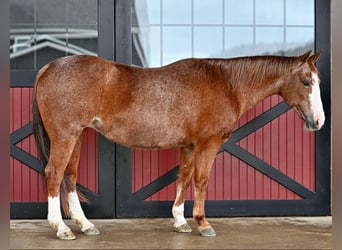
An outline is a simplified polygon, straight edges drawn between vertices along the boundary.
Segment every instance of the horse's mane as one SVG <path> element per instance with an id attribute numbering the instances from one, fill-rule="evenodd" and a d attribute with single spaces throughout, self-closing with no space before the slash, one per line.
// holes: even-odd
<path id="1" fill-rule="evenodd" d="M 229 79 L 229 82 L 234 89 L 238 84 L 248 83 L 254 85 L 262 84 L 265 79 L 270 79 L 289 73 L 294 64 L 298 59 L 297 57 L 268 56 L 255 56 L 253 57 L 243 57 L 228 59 L 204 59 L 203 63 L 208 77 L 216 76 L 219 74 L 226 79 Z"/>

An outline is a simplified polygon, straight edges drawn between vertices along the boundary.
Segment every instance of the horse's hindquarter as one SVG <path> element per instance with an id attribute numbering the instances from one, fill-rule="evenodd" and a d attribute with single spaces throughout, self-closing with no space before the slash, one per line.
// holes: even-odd
<path id="1" fill-rule="evenodd" d="M 56 134 L 56 136 L 69 135 L 78 131 L 91 124 L 92 120 L 98 109 L 101 101 L 101 94 L 103 87 L 103 79 L 106 78 L 106 74 L 110 65 L 105 61 L 96 57 L 88 56 L 71 56 L 58 59 L 48 64 L 38 73 L 36 83 L 36 96 L 39 109 L 44 125 L 49 135 Z"/>

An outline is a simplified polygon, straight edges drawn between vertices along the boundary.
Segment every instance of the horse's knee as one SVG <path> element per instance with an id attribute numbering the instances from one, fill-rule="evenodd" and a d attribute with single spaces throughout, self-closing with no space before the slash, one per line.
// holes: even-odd
<path id="1" fill-rule="evenodd" d="M 199 191 L 197 192 L 201 192 L 205 191 L 208 186 L 209 181 L 209 177 L 207 176 L 203 176 L 199 177 L 196 177 L 195 180 L 195 188 Z"/>

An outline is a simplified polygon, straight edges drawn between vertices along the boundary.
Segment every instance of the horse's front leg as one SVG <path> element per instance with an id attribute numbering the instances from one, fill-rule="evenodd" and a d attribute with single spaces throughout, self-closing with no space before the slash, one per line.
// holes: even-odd
<path id="1" fill-rule="evenodd" d="M 173 205 L 172 212 L 174 219 L 174 228 L 176 232 L 180 232 L 185 233 L 191 232 L 192 230 L 188 224 L 184 216 L 184 205 L 186 193 L 192 178 L 194 170 L 194 166 L 193 161 L 194 157 L 193 148 L 181 148 L 180 157 L 180 165 L 177 182 L 177 193 L 175 201 Z"/>
<path id="2" fill-rule="evenodd" d="M 193 216 L 198 225 L 198 230 L 202 236 L 216 236 L 216 233 L 207 220 L 205 216 L 205 201 L 208 184 L 210 174 L 212 166 L 214 162 L 217 152 L 221 145 L 222 141 L 223 140 L 219 137 L 215 138 L 211 138 L 210 140 L 198 144 L 196 149 L 195 156 L 195 174 L 194 178 L 195 186 L 195 196 L 193 210 Z"/>

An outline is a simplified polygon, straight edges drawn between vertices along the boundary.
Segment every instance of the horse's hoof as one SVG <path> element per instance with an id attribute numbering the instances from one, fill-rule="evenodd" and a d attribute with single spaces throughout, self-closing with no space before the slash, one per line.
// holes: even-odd
<path id="1" fill-rule="evenodd" d="M 93 227 L 92 227 L 88 229 L 83 232 L 85 236 L 86 234 L 86 236 L 99 235 L 100 233 L 100 232 L 95 226 Z"/>
<path id="2" fill-rule="evenodd" d="M 208 237 L 215 237 L 216 235 L 216 231 L 215 233 L 214 229 L 210 226 L 199 230 L 201 235 L 201 236 Z"/>
<path id="3" fill-rule="evenodd" d="M 192 230 L 190 226 L 186 223 L 187 224 L 180 225 L 182 226 L 174 227 L 174 229 L 175 231 L 181 233 L 188 233 L 192 232 Z"/>
<path id="4" fill-rule="evenodd" d="M 76 237 L 71 230 L 67 230 L 69 231 L 60 232 L 62 233 L 57 233 L 57 237 L 62 240 L 72 240 L 76 239 Z"/>

